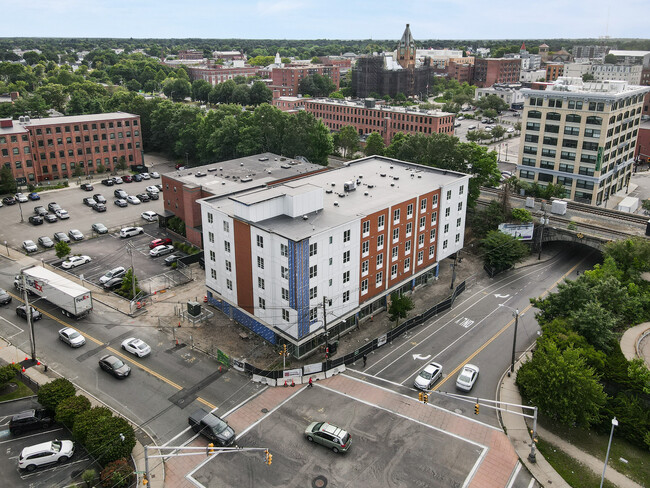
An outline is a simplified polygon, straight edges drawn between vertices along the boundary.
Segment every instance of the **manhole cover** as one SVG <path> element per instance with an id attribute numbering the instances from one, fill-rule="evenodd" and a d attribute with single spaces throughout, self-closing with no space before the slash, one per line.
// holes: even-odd
<path id="1" fill-rule="evenodd" d="M 328 482 L 326 477 L 322 476 L 316 476 L 312 481 L 312 487 L 315 488 L 324 488 L 327 486 Z"/>
<path id="2" fill-rule="evenodd" d="M 267 408 L 263 408 L 262 410 L 261 408 L 261 412 L 266 414 L 267 412 L 268 414 L 268 410 Z"/>

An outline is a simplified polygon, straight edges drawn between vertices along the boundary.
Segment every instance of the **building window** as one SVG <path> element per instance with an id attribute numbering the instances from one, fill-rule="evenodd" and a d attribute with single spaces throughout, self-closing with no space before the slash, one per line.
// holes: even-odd
<path id="1" fill-rule="evenodd" d="M 314 299 L 317 298 L 317 286 L 314 287 L 309 289 L 309 297 L 310 299 Z"/>
<path id="2" fill-rule="evenodd" d="M 394 223 L 398 223 L 400 218 L 400 209 L 396 209 L 395 211 L 394 209 L 394 219 L 393 217 Z"/>
<path id="3" fill-rule="evenodd" d="M 412 233 L 412 223 L 410 222 L 406 224 L 406 237 L 409 237 Z"/>
<path id="4" fill-rule="evenodd" d="M 426 217 L 424 216 L 422 216 L 419 221 L 419 230 L 424 230 L 424 229 L 426 225 Z"/>
<path id="5" fill-rule="evenodd" d="M 232 272 L 232 265 L 231 261 L 227 260 L 225 260 L 225 265 L 226 271 L 231 272 Z"/>
<path id="6" fill-rule="evenodd" d="M 317 243 L 312 243 L 314 244 L 310 244 L 309 249 L 309 256 L 315 256 L 317 253 Z"/>
<path id="7" fill-rule="evenodd" d="M 411 249 L 411 245 L 412 241 L 410 240 L 409 240 L 405 242 L 405 254 L 406 254 L 410 253 Z"/>
<path id="8" fill-rule="evenodd" d="M 407 218 L 411 218 L 413 215 L 413 204 L 409 204 L 407 207 Z"/>
<path id="9" fill-rule="evenodd" d="M 396 246 L 392 248 L 392 260 L 396 260 L 398 256 L 399 247 L 397 246 Z"/>
<path id="10" fill-rule="evenodd" d="M 343 234 L 343 242 L 349 242 L 350 240 L 350 230 L 345 230 Z"/>
<path id="11" fill-rule="evenodd" d="M 289 312 L 287 309 L 282 309 L 282 317 L 284 321 L 289 322 L 290 319 Z"/>
<path id="12" fill-rule="evenodd" d="M 376 257 L 376 268 L 380 269 L 383 265 L 383 252 L 382 254 L 378 254 Z"/>
<path id="13" fill-rule="evenodd" d="M 383 271 L 382 273 L 381 271 L 377 273 L 376 278 L 376 287 L 382 286 L 381 285 L 383 281 Z"/>
<path id="14" fill-rule="evenodd" d="M 445 224 L 444 226 L 444 230 L 443 231 L 445 234 L 449 232 L 449 224 Z"/>
<path id="15" fill-rule="evenodd" d="M 259 307 L 260 309 L 264 309 L 266 308 L 265 299 L 258 297 L 258 301 Z"/>
<path id="16" fill-rule="evenodd" d="M 457 233 L 455 236 L 455 241 L 457 244 L 460 240 L 460 233 Z"/>
<path id="17" fill-rule="evenodd" d="M 431 225 L 435 225 L 437 221 L 437 212 L 433 212 L 431 216 Z"/>
<path id="18" fill-rule="evenodd" d="M 370 230 L 370 221 L 364 221 L 362 224 L 362 232 L 364 237 L 368 235 Z"/>
<path id="19" fill-rule="evenodd" d="M 210 251 L 210 260 L 212 261 L 216 261 L 216 255 L 214 251 Z"/>
<path id="20" fill-rule="evenodd" d="M 227 279 L 226 282 L 227 289 L 231 290 L 233 289 L 232 282 L 230 279 Z"/>
<path id="21" fill-rule="evenodd" d="M 423 251 L 419 251 L 417 257 L 417 265 L 422 264 L 423 260 Z"/>
<path id="22" fill-rule="evenodd" d="M 343 273 L 343 283 L 348 283 L 350 280 L 350 271 L 347 271 Z"/>
<path id="23" fill-rule="evenodd" d="M 420 207 L 421 211 L 426 211 L 427 203 L 427 199 L 422 199 L 420 203 Z"/>
<path id="24" fill-rule="evenodd" d="M 445 210 L 445 217 L 449 217 L 450 215 L 450 207 L 447 207 Z"/>
<path id="25" fill-rule="evenodd" d="M 230 242 L 226 241 L 224 241 L 224 249 L 226 253 L 230 253 L 231 251 L 231 247 Z"/>
<path id="26" fill-rule="evenodd" d="M 383 249 L 384 243 L 384 235 L 382 234 L 377 237 L 377 250 L 379 250 Z"/>
<path id="27" fill-rule="evenodd" d="M 459 195 L 463 195 L 464 193 L 464 185 L 463 185 L 459 187 Z"/>
<path id="28" fill-rule="evenodd" d="M 281 277 L 284 279 L 288 279 L 288 268 L 283 266 L 281 266 Z"/>
<path id="29" fill-rule="evenodd" d="M 432 198 L 432 209 L 433 209 L 437 208 L 438 202 L 438 195 L 433 195 Z"/>
<path id="30" fill-rule="evenodd" d="M 281 296 L 283 300 L 288 301 L 289 299 L 289 293 L 288 289 L 284 288 L 281 288 Z"/>
<path id="31" fill-rule="evenodd" d="M 214 233 L 210 232 L 208 232 L 209 241 L 210 243 L 214 243 Z"/>
<path id="32" fill-rule="evenodd" d="M 443 249 L 447 249 L 448 245 L 448 241 L 446 240 L 444 240 L 443 243 Z"/>
<path id="33" fill-rule="evenodd" d="M 211 275 L 212 279 L 215 279 L 216 281 L 217 277 L 216 271 L 215 269 L 211 269 Z"/>
<path id="34" fill-rule="evenodd" d="M 363 294 L 367 293 L 368 289 L 368 281 L 369 280 L 365 279 L 361 282 L 361 293 Z"/>
<path id="35" fill-rule="evenodd" d="M 350 297 L 350 291 L 345 291 L 343 294 L 343 303 L 345 303 L 349 301 Z"/>
<path id="36" fill-rule="evenodd" d="M 288 246 L 284 244 L 280 244 L 281 256 L 286 257 L 288 256 Z"/>
<path id="37" fill-rule="evenodd" d="M 380 215 L 378 218 L 378 230 L 383 230 L 385 223 L 385 217 L 384 215 Z"/>
<path id="38" fill-rule="evenodd" d="M 311 309 L 310 308 L 309 317 L 310 322 L 317 320 L 317 310 L 319 310 L 315 307 Z"/>
<path id="39" fill-rule="evenodd" d="M 451 199 L 452 197 L 452 192 L 453 191 L 449 190 L 447 192 L 447 200 Z"/>
<path id="40" fill-rule="evenodd" d="M 263 258 L 259 256 L 257 258 L 257 267 L 261 269 L 264 269 L 264 258 Z"/>
<path id="41" fill-rule="evenodd" d="M 258 278 L 258 288 L 262 289 L 263 291 L 265 288 L 265 280 L 263 278 L 259 277 Z"/>
<path id="42" fill-rule="evenodd" d="M 263 240 L 263 236 L 257 235 L 256 237 L 257 245 L 258 247 L 263 248 L 264 246 Z"/>
<path id="43" fill-rule="evenodd" d="M 317 265 L 316 265 L 309 267 L 309 277 L 310 279 L 316 277 L 317 275 Z"/>
<path id="44" fill-rule="evenodd" d="M 433 258 L 435 253 L 435 245 L 431 245 L 429 249 L 429 258 Z"/>
<path id="45" fill-rule="evenodd" d="M 458 205 L 458 211 L 462 211 L 463 206 L 463 202 L 459 202 Z"/>
<path id="46" fill-rule="evenodd" d="M 395 264 L 391 266 L 391 279 L 393 279 L 397 276 L 397 272 L 398 266 L 399 265 Z"/>
<path id="47" fill-rule="evenodd" d="M 418 237 L 418 247 L 423 247 L 425 238 L 425 236 L 424 234 L 420 234 Z"/>
<path id="48" fill-rule="evenodd" d="M 362 244 L 362 255 L 366 256 L 369 252 L 369 241 L 364 241 Z"/>
<path id="49" fill-rule="evenodd" d="M 350 260 L 350 251 L 345 251 L 343 254 L 343 262 L 344 264 L 349 262 Z"/>
<path id="50" fill-rule="evenodd" d="M 395 228 L 394 230 L 393 228 L 393 242 L 397 242 L 399 239 L 399 228 Z"/>
<path id="51" fill-rule="evenodd" d="M 361 272 L 362 270 L 362 274 L 364 274 L 368 273 L 369 267 L 369 262 L 370 261 L 366 260 L 362 262 L 362 267 Z"/>
<path id="52" fill-rule="evenodd" d="M 410 258 L 406 258 L 404 261 L 404 270 L 405 272 L 409 270 L 410 268 Z"/>

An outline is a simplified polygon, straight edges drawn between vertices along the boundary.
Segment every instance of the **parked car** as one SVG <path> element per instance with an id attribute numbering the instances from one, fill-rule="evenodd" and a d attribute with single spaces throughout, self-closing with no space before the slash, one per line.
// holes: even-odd
<path id="1" fill-rule="evenodd" d="M 141 203 L 141 201 L 138 197 L 129 195 L 126 199 L 127 202 L 134 205 L 137 205 Z"/>
<path id="2" fill-rule="evenodd" d="M 151 186 L 147 186 L 145 190 L 147 191 L 145 192 L 152 192 L 157 193 L 159 192 L 158 188 L 154 185 L 149 185 Z"/>
<path id="3" fill-rule="evenodd" d="M 148 180 L 150 179 L 150 175 L 147 173 L 141 173 L 140 175 L 143 180 Z"/>
<path id="4" fill-rule="evenodd" d="M 28 194 L 29 199 L 33 201 L 41 200 L 39 199 L 41 198 L 40 196 L 37 192 L 32 192 Z"/>
<path id="5" fill-rule="evenodd" d="M 103 203 L 95 203 L 92 208 L 96 211 L 99 212 L 105 212 L 107 209 L 105 204 Z"/>
<path id="6" fill-rule="evenodd" d="M 121 287 L 122 284 L 124 279 L 123 277 L 115 277 L 117 278 L 112 278 L 105 282 L 102 286 L 107 290 L 111 290 L 116 288 Z"/>
<path id="7" fill-rule="evenodd" d="M 88 183 L 85 183 L 80 185 L 80 188 L 85 191 L 93 191 L 94 189 L 93 185 Z"/>
<path id="8" fill-rule="evenodd" d="M 31 431 L 48 428 L 54 423 L 54 418 L 44 409 L 39 408 L 22 411 L 12 416 L 9 423 L 9 430 L 11 434 L 16 435 Z"/>
<path id="9" fill-rule="evenodd" d="M 114 192 L 114 196 L 118 198 L 126 199 L 128 195 L 127 192 L 121 189 L 116 189 Z"/>
<path id="10" fill-rule="evenodd" d="M 34 214 L 42 217 L 48 213 L 48 210 L 43 206 L 39 206 L 41 205 L 34 207 Z"/>
<path id="11" fill-rule="evenodd" d="M 155 172 L 150 172 L 149 175 L 152 178 L 156 179 L 160 178 L 160 177 L 159 173 L 154 171 Z"/>
<path id="12" fill-rule="evenodd" d="M 34 242 L 35 241 L 29 240 L 25 240 L 22 245 L 25 251 L 29 253 L 38 251 L 38 248 Z"/>
<path id="13" fill-rule="evenodd" d="M 2 199 L 3 204 L 8 205 L 15 205 L 17 202 L 18 201 L 14 198 L 16 197 L 8 196 Z"/>
<path id="14" fill-rule="evenodd" d="M 132 177 L 134 182 L 141 182 L 143 179 L 143 177 L 139 174 L 137 174 Z"/>
<path id="15" fill-rule="evenodd" d="M 152 249 L 158 246 L 163 245 L 168 245 L 172 244 L 172 239 L 170 238 L 159 238 L 151 241 L 148 248 Z"/>
<path id="16" fill-rule="evenodd" d="M 152 211 L 144 211 L 146 212 L 141 213 L 141 217 L 145 220 L 149 222 L 153 222 L 157 220 L 157 213 Z"/>
<path id="17" fill-rule="evenodd" d="M 94 206 L 97 202 L 91 197 L 85 197 L 87 198 L 83 198 L 83 204 L 90 207 Z"/>
<path id="18" fill-rule="evenodd" d="M 84 239 L 84 235 L 80 231 L 76 229 L 73 229 L 68 232 L 68 234 L 72 240 L 77 241 L 83 240 Z"/>
<path id="19" fill-rule="evenodd" d="M 124 183 L 129 183 L 133 182 L 133 180 L 132 176 L 128 175 L 126 175 L 122 177 Z"/>
<path id="20" fill-rule="evenodd" d="M 439 363 L 432 362 L 423 369 L 420 373 L 415 379 L 414 383 L 414 387 L 418 389 L 425 390 L 429 390 L 436 381 L 441 378 L 442 374 L 442 367 Z"/>
<path id="21" fill-rule="evenodd" d="M 159 200 L 160 196 L 159 192 L 147 192 L 147 194 L 151 201 L 152 200 Z"/>
<path id="22" fill-rule="evenodd" d="M 216 415 L 201 408 L 188 417 L 188 422 L 194 432 L 201 434 L 211 441 L 215 442 L 221 446 L 227 446 L 232 445 L 235 441 L 235 432 L 226 422 Z"/>
<path id="23" fill-rule="evenodd" d="M 8 294 L 8 292 L 0 287 L 0 305 L 6 305 L 12 302 L 12 296 Z"/>
<path id="24" fill-rule="evenodd" d="M 27 310 L 26 305 L 21 305 L 16 308 L 16 314 L 20 317 L 26 320 L 27 318 Z M 41 319 L 42 315 L 40 311 L 36 310 L 34 307 L 30 306 L 31 312 L 31 317 L 32 321 L 36 321 Z"/>
<path id="25" fill-rule="evenodd" d="M 94 200 L 98 203 L 102 203 L 105 204 L 107 203 L 106 198 L 102 195 L 98 193 L 93 195 Z"/>
<path id="26" fill-rule="evenodd" d="M 118 378 L 124 378 L 128 377 L 132 369 L 120 359 L 111 355 L 107 355 L 100 358 L 99 363 L 100 368 Z"/>
<path id="27" fill-rule="evenodd" d="M 137 199 L 141 200 L 139 201 L 142 202 L 149 202 L 151 199 L 147 193 L 141 193 L 136 195 Z"/>
<path id="28" fill-rule="evenodd" d="M 119 198 L 121 199 L 115 199 L 114 204 L 117 205 L 119 207 L 126 207 L 128 206 L 128 202 L 124 199 Z"/>
<path id="29" fill-rule="evenodd" d="M 58 218 L 62 220 L 69 219 L 69 214 L 66 210 L 62 209 L 58 209 L 55 213 Z"/>
<path id="30" fill-rule="evenodd" d="M 506 130 L 506 133 L 514 133 L 515 131 L 516 130 L 512 127 L 508 127 Z"/>
<path id="31" fill-rule="evenodd" d="M 107 228 L 104 224 L 100 223 L 93 223 L 91 229 L 98 234 L 104 234 L 108 233 L 108 229 Z"/>
<path id="32" fill-rule="evenodd" d="M 43 216 L 43 217 L 46 222 L 51 223 L 57 222 L 58 220 L 57 216 L 54 214 L 49 213 Z"/>
<path id="33" fill-rule="evenodd" d="M 126 271 L 124 267 L 120 266 L 112 269 L 105 273 L 99 280 L 100 284 L 103 284 L 110 280 L 110 279 L 122 277 L 125 275 Z"/>
<path id="34" fill-rule="evenodd" d="M 468 125 L 468 130 L 474 130 L 478 127 L 475 125 L 470 125 L 469 127 Z"/>
<path id="35" fill-rule="evenodd" d="M 159 183 L 155 185 L 158 190 L 161 191 L 163 190 L 163 188 L 162 184 Z"/>
<path id="36" fill-rule="evenodd" d="M 342 452 L 347 452 L 351 445 L 351 435 L 346 431 L 331 424 L 324 422 L 312 422 L 305 430 L 304 435 L 309 442 L 314 442 L 322 445 L 330 449 L 335 453 Z"/>
<path id="37" fill-rule="evenodd" d="M 61 266 L 64 269 L 69 269 L 91 262 L 91 258 L 85 254 L 80 256 L 72 256 L 67 260 L 62 263 Z"/>
<path id="38" fill-rule="evenodd" d="M 122 228 L 120 231 L 120 237 L 123 238 L 130 237 L 141 234 L 144 232 L 142 227 L 125 227 L 127 228 Z"/>
<path id="39" fill-rule="evenodd" d="M 158 257 L 167 254 L 172 253 L 174 250 L 174 246 L 170 245 L 162 245 L 156 247 L 149 252 L 151 257 Z"/>
<path id="40" fill-rule="evenodd" d="M 139 339 L 131 337 L 124 340 L 121 344 L 122 349 L 140 358 L 146 356 L 151 353 L 151 347 L 143 341 Z"/>
<path id="41" fill-rule="evenodd" d="M 59 339 L 63 342 L 74 348 L 80 347 L 84 345 L 86 341 L 83 335 L 82 335 L 77 331 L 72 328 L 68 327 L 59 330 L 58 333 Z"/>
<path id="42" fill-rule="evenodd" d="M 18 202 L 22 203 L 26 203 L 29 201 L 27 196 L 25 194 L 21 193 L 16 193 L 15 197 Z"/>
<path id="43" fill-rule="evenodd" d="M 54 235 L 54 240 L 57 242 L 63 242 L 70 243 L 70 238 L 65 233 L 61 232 L 56 232 Z"/>
<path id="44" fill-rule="evenodd" d="M 117 176 L 113 177 L 114 184 L 121 184 L 123 183 L 123 179 L 121 177 Z"/>
<path id="45" fill-rule="evenodd" d="M 102 179 L 101 183 L 106 186 L 112 186 L 115 184 L 112 178 Z"/>
<path id="46" fill-rule="evenodd" d="M 170 266 L 174 263 L 175 263 L 180 259 L 186 255 L 183 254 L 173 254 L 164 259 L 164 263 L 166 266 Z"/>
<path id="47" fill-rule="evenodd" d="M 46 236 L 42 236 L 38 238 L 38 244 L 45 248 L 50 248 L 54 247 L 54 243 L 50 237 Z"/>
<path id="48" fill-rule="evenodd" d="M 477 366 L 470 364 L 466 364 L 461 371 L 457 379 L 456 383 L 456 387 L 461 390 L 469 392 L 473 387 L 479 375 L 479 369 Z"/>
<path id="49" fill-rule="evenodd" d="M 42 217 L 37 215 L 33 215 L 29 217 L 28 221 L 33 225 L 39 225 L 43 224 L 44 221 Z"/>
<path id="50" fill-rule="evenodd" d="M 61 209 L 60 205 L 54 202 L 52 202 L 48 204 L 48 210 L 53 213 L 57 212 L 56 211 L 56 210 Z"/>
<path id="51" fill-rule="evenodd" d="M 18 459 L 18 468 L 29 471 L 33 471 L 38 467 L 46 465 L 65 462 L 74 456 L 74 442 L 70 440 L 54 440 L 47 442 L 27 447 L 25 447 L 21 452 Z"/>

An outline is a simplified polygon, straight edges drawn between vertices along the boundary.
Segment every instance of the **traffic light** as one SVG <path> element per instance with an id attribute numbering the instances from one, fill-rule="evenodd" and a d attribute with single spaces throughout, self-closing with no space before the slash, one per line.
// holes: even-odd
<path id="1" fill-rule="evenodd" d="M 424 394 L 423 392 L 419 392 L 418 397 L 419 401 L 424 401 Z"/>
<path id="2" fill-rule="evenodd" d="M 148 485 L 148 481 L 146 477 L 146 476 L 147 475 L 143 476 L 143 478 L 142 482 L 143 486 L 147 486 Z"/>
<path id="3" fill-rule="evenodd" d="M 423 400 L 424 404 L 427 404 L 428 402 L 428 397 L 429 395 L 425 393 L 423 395 Z"/>
<path id="4" fill-rule="evenodd" d="M 287 356 L 287 345 L 285 344 L 283 344 L 283 355 L 286 356 Z"/>
<path id="5" fill-rule="evenodd" d="M 328 359 L 329 357 L 329 346 L 327 347 L 326 348 L 325 358 Z"/>
<path id="6" fill-rule="evenodd" d="M 475 405 L 475 414 L 478 415 L 479 413 L 479 405 L 477 402 Z"/>
<path id="7" fill-rule="evenodd" d="M 206 449 L 206 455 L 208 456 L 214 453 L 214 443 L 209 443 L 207 448 Z"/>

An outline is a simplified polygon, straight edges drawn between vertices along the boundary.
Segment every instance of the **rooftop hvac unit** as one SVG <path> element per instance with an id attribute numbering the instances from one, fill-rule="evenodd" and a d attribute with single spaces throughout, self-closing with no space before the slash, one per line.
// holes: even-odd
<path id="1" fill-rule="evenodd" d="M 357 185 L 355 181 L 346 181 L 344 184 L 344 191 L 351 191 L 356 190 L 356 185 Z"/>
<path id="2" fill-rule="evenodd" d="M 187 303 L 187 310 L 188 314 L 194 317 L 200 316 L 201 312 L 201 306 L 199 302 L 195 302 L 189 301 Z"/>

